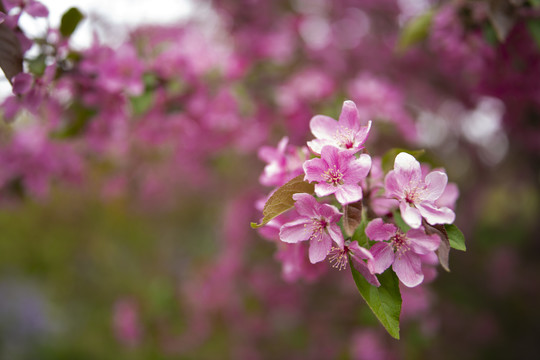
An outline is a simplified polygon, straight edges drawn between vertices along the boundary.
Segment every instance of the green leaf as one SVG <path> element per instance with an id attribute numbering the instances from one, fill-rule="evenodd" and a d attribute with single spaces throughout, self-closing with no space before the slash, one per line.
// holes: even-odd
<path id="1" fill-rule="evenodd" d="M 135 115 L 140 115 L 145 113 L 151 107 L 154 102 L 154 91 L 147 91 L 142 94 L 138 96 L 129 98 L 130 100 L 134 116 Z"/>
<path id="2" fill-rule="evenodd" d="M 251 223 L 251 228 L 258 228 L 263 226 L 268 223 L 272 219 L 293 207 L 295 202 L 292 196 L 297 193 L 303 193 L 314 194 L 314 184 L 311 184 L 303 180 L 305 174 L 301 174 L 288 182 L 284 185 L 276 190 L 267 201 L 263 209 L 263 221 L 259 224 Z"/>
<path id="3" fill-rule="evenodd" d="M 424 149 L 416 150 L 410 150 L 399 148 L 394 148 L 387 151 L 382 157 L 381 164 L 382 168 L 385 173 L 393 169 L 394 165 L 394 161 L 397 155 L 402 152 L 405 152 L 413 156 L 417 159 L 425 153 Z"/>
<path id="4" fill-rule="evenodd" d="M 540 7 L 540 0 L 529 0 L 529 3 L 534 7 Z"/>
<path id="5" fill-rule="evenodd" d="M 392 337 L 399 339 L 399 323 L 402 301 L 399 286 L 399 281 L 392 269 L 389 269 L 382 274 L 378 276 L 381 286 L 377 287 L 370 284 L 367 281 L 354 267 L 350 258 L 349 260 L 352 276 L 360 293 L 374 314 Z"/>
<path id="6" fill-rule="evenodd" d="M 458 227 L 452 224 L 446 224 L 444 225 L 450 244 L 451 247 L 457 250 L 464 251 L 466 251 L 465 238 L 463 234 L 459 229 Z"/>
<path id="7" fill-rule="evenodd" d="M 60 30 L 61 34 L 65 37 L 71 36 L 76 29 L 81 20 L 85 17 L 83 15 L 76 7 L 72 7 L 66 11 L 63 15 L 61 19 Z"/>
<path id="8" fill-rule="evenodd" d="M 52 134 L 52 137 L 58 139 L 63 139 L 72 138 L 81 135 L 86 129 L 89 123 L 96 113 L 96 110 L 85 106 L 79 102 L 75 102 L 70 105 L 69 110 L 71 116 L 69 116 L 69 122 L 64 124 L 63 128 L 56 132 Z"/>
<path id="9" fill-rule="evenodd" d="M 353 241 L 357 241 L 360 247 L 369 248 L 369 244 L 367 236 L 365 233 L 365 229 L 368 223 L 367 218 L 364 213 L 362 216 L 361 222 L 360 223 L 356 229 L 353 235 L 351 240 Z"/>
<path id="10" fill-rule="evenodd" d="M 44 54 L 40 54 L 40 55 L 33 59 L 27 60 L 28 68 L 30 72 L 37 76 L 41 76 L 44 74 L 46 67 L 46 55 Z"/>
<path id="11" fill-rule="evenodd" d="M 532 20 L 527 21 L 527 25 L 529 32 L 539 48 L 540 48 L 540 20 L 536 19 Z"/>
<path id="12" fill-rule="evenodd" d="M 498 42 L 498 40 L 497 35 L 493 26 L 491 23 L 487 23 L 483 26 L 482 30 L 483 36 L 487 43 L 493 46 L 495 46 Z"/>
<path id="13" fill-rule="evenodd" d="M 400 38 L 398 39 L 397 50 L 402 53 L 409 48 L 409 47 L 422 41 L 428 36 L 430 29 L 434 13 L 433 11 L 429 11 L 417 17 L 410 20 L 404 27 L 400 35 Z"/>

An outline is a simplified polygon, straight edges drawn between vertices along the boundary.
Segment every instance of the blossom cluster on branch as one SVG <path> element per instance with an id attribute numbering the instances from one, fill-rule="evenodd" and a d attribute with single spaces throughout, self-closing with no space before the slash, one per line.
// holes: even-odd
<path id="1" fill-rule="evenodd" d="M 263 227 L 260 234 L 278 242 L 285 277 L 291 279 L 301 277 L 310 278 L 314 270 L 305 262 L 306 249 L 310 264 L 317 264 L 327 259 L 342 271 L 351 262 L 351 270 L 359 272 L 371 286 L 380 287 L 381 283 L 377 276 L 392 268 L 400 282 L 407 287 L 416 287 L 424 281 L 424 268 L 431 268 L 438 253 L 447 269 L 449 240 L 446 229 L 455 221 L 454 207 L 458 194 L 456 185 L 448 185 L 448 178 L 443 168 L 428 172 L 412 154 L 397 151 L 392 169 L 386 171 L 378 158 L 374 162 L 366 147 L 373 121 L 363 121 L 354 102 L 347 100 L 343 105 L 338 121 L 324 115 L 315 115 L 310 122 L 310 129 L 316 139 L 306 142 L 312 155 L 308 157 L 306 146 L 298 148 L 288 144 L 288 138 L 283 138 L 277 148 L 262 147 L 259 152 L 260 158 L 267 162 L 260 180 L 263 185 L 275 186 L 262 209 L 264 217 L 256 227 Z M 389 332 L 397 337 L 396 329 L 390 326 Z M 375 311 L 376 316 L 383 316 L 380 309 Z M 401 307 L 401 297 L 395 301 Z"/>

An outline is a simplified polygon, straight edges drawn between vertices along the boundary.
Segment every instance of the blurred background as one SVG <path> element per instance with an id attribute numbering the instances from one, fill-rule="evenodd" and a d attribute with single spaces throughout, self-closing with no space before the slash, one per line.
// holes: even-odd
<path id="1" fill-rule="evenodd" d="M 355 0 L 69 1 L 2 0 L 4 15 L 0 28 L 1 66 L 7 76 L 0 80 L 1 107 L 0 142 L 0 359 L 369 359 L 482 359 L 535 358 L 540 327 L 540 263 L 540 86 L 540 3 L 536 0 L 486 1 Z M 258 183 L 265 164 L 257 155 L 261 146 L 275 146 L 284 135 L 298 147 L 310 139 L 309 120 L 317 113 L 337 118 L 345 99 L 354 100 L 363 118 L 375 122 L 366 146 L 370 153 L 381 155 L 390 148 L 426 149 L 424 160 L 434 167 L 443 167 L 460 190 L 455 221 L 467 238 L 467 252 L 451 251 L 449 274 L 439 267 L 436 279 L 418 288 L 402 289 L 401 341 L 389 337 L 362 300 L 348 271 L 338 271 L 326 262 L 315 267 L 307 262 L 293 272 L 278 242 L 248 227 L 262 216 L 255 204 L 271 190 Z"/>

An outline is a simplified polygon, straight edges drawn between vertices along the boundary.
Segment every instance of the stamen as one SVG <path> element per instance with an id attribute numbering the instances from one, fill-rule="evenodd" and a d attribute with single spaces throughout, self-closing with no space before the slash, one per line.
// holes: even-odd
<path id="1" fill-rule="evenodd" d="M 344 127 L 339 127 L 334 136 L 335 141 L 340 144 L 340 146 L 345 148 L 348 149 L 352 148 L 354 146 L 355 138 L 355 134 L 351 129 Z"/>
<path id="2" fill-rule="evenodd" d="M 323 237 L 323 234 L 326 230 L 328 223 L 325 218 L 320 217 L 322 218 L 312 218 L 311 225 L 308 230 L 310 233 L 309 240 L 312 241 L 310 240 L 322 241 Z"/>
<path id="3" fill-rule="evenodd" d="M 409 239 L 407 238 L 405 234 L 400 231 L 398 231 L 391 239 L 392 245 L 395 251 L 395 252 L 398 257 L 410 249 L 409 243 Z"/>
<path id="4" fill-rule="evenodd" d="M 332 247 L 329 253 L 329 261 L 332 265 L 332 266 L 340 271 L 346 268 L 347 267 L 348 259 L 348 248 L 346 247 L 343 249 L 336 247 Z"/>
<path id="5" fill-rule="evenodd" d="M 343 174 L 337 167 L 337 165 L 333 165 L 333 168 L 330 168 L 325 171 L 322 175 L 322 176 L 326 181 L 327 183 L 335 186 L 342 185 L 343 185 Z"/>

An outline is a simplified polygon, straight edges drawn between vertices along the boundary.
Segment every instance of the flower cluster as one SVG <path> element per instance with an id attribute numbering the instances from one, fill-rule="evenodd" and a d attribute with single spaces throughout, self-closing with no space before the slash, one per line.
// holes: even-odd
<path id="1" fill-rule="evenodd" d="M 315 115 L 310 122 L 310 129 L 316 139 L 306 142 L 312 156 L 307 159 L 305 147 L 294 149 L 285 137 L 275 150 L 264 146 L 259 155 L 268 164 L 260 178 L 262 184 L 278 186 L 266 200 L 263 211 L 261 234 L 281 244 L 296 245 L 287 249 L 296 255 L 283 257 L 284 275 L 290 267 L 297 269 L 296 278 L 301 277 L 304 268 L 306 279 L 310 277 L 309 267 L 299 265 L 305 257 L 306 246 L 310 264 L 318 265 L 328 258 L 335 268 L 344 269 L 349 261 L 357 273 L 362 275 L 371 286 L 380 287 L 382 278 L 377 277 L 391 267 L 400 282 L 407 288 L 413 288 L 421 284 L 425 277 L 424 271 L 429 272 L 440 246 L 446 246 L 448 235 L 445 228 L 454 222 L 455 214 L 452 208 L 457 196 L 457 189 L 452 185 L 447 187 L 448 178 L 444 170 L 427 171 L 414 156 L 406 152 L 396 152 L 392 170 L 377 157 L 372 159 L 365 146 L 373 121 L 363 121 L 355 103 L 347 99 L 343 105 L 338 121 L 323 115 Z M 289 204 L 290 212 L 273 211 L 276 205 L 283 206 L 283 202 Z M 443 255 L 441 262 L 447 266 Z"/>

